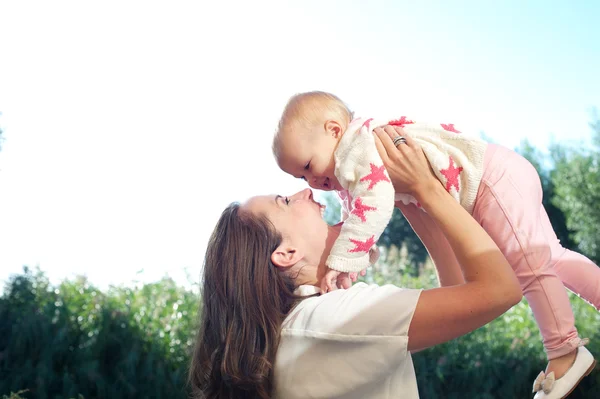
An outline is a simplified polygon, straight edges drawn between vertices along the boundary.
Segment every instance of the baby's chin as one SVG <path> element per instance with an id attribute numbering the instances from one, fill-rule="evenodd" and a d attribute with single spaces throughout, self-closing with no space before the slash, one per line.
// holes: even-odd
<path id="1" fill-rule="evenodd" d="M 331 177 L 327 177 L 329 178 L 326 178 L 324 183 L 320 188 L 320 190 L 325 191 L 339 191 L 343 190 L 343 189 L 337 180 L 337 179 Z"/>
<path id="2" fill-rule="evenodd" d="M 329 185 L 329 186 L 321 188 L 322 191 L 339 191 L 343 190 L 340 185 L 336 183 L 333 183 Z"/>
<path id="3" fill-rule="evenodd" d="M 340 222 L 334 225 L 331 225 L 331 228 L 339 232 L 340 232 L 342 227 L 344 223 L 343 221 Z"/>

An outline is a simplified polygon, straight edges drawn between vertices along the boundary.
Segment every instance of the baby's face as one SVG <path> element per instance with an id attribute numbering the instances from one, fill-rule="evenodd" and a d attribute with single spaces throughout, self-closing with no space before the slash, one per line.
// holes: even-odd
<path id="1" fill-rule="evenodd" d="M 304 179 L 313 188 L 326 191 L 343 189 L 334 174 L 335 163 L 334 158 L 334 153 L 340 138 L 330 134 L 328 134 L 324 129 L 315 131 L 286 133 L 281 138 L 281 150 L 278 162 L 282 170 L 295 177 Z"/>

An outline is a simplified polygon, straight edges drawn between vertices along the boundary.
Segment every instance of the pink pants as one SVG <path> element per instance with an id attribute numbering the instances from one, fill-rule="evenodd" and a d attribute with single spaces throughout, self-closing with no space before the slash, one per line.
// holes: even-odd
<path id="1" fill-rule="evenodd" d="M 579 295 L 598 309 L 600 308 L 600 268 L 584 256 L 564 248 L 560 244 L 542 205 L 542 187 L 537 171 L 527 160 L 515 152 L 501 146 L 490 144 L 486 151 L 483 177 L 477 195 L 473 216 L 493 239 L 513 268 L 534 315 L 541 332 L 548 359 L 560 357 L 576 349 L 580 341 L 574 322 L 574 318 L 565 287 Z M 402 210 L 413 228 L 424 242 L 437 265 L 439 260 L 454 257 L 450 245 L 429 216 L 412 206 Z"/>

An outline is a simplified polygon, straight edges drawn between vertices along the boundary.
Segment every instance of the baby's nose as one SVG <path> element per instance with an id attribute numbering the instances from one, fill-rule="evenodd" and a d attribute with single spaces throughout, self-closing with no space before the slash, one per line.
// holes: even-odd
<path id="1" fill-rule="evenodd" d="M 316 188 L 319 189 L 321 185 L 321 179 L 315 176 L 311 176 L 308 180 L 309 184 L 312 188 Z"/>
<path id="2" fill-rule="evenodd" d="M 316 179 L 314 180 L 309 181 L 309 186 L 314 189 L 321 189 L 322 187 L 322 186 Z"/>

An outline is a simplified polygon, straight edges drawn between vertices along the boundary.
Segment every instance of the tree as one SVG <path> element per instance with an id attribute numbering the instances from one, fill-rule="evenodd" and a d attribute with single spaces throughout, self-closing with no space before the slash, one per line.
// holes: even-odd
<path id="1" fill-rule="evenodd" d="M 551 175 L 555 172 L 548 165 L 548 159 L 542 152 L 531 145 L 527 139 L 520 142 L 520 147 L 514 149 L 529 161 L 536 169 L 540 177 L 543 193 L 543 198 L 542 203 L 549 217 L 551 223 L 562 245 L 567 248 L 576 250 L 577 246 L 572 238 L 573 232 L 567 226 L 565 213 L 552 202 L 555 195 L 555 185 Z M 551 149 L 554 159 L 562 151 L 560 147 L 552 145 Z"/>
<path id="2" fill-rule="evenodd" d="M 552 203 L 564 212 L 566 216 L 566 226 L 575 233 L 571 235 L 581 251 L 596 262 L 600 264 L 600 118 L 595 122 L 590 124 L 593 131 L 593 145 L 588 149 L 578 148 L 561 148 L 554 145 L 552 152 L 556 166 L 551 175 L 551 179 L 554 186 L 555 194 Z"/>
<path id="3" fill-rule="evenodd" d="M 394 211 L 390 222 L 380 238 L 379 243 L 389 249 L 390 247 L 395 246 L 399 248 L 405 245 L 407 252 L 407 260 L 412 266 L 411 274 L 415 276 L 419 275 L 418 266 L 424 262 L 428 256 L 428 252 L 402 213 L 396 208 Z"/>
<path id="4" fill-rule="evenodd" d="M 334 193 L 330 192 L 323 192 L 318 196 L 318 200 L 324 205 L 326 206 L 324 217 L 324 219 L 329 225 L 333 225 L 339 223 L 341 219 L 341 204 L 338 198 Z"/>
<path id="5" fill-rule="evenodd" d="M 398 209 L 394 209 L 393 215 L 387 227 L 382 234 L 377 244 L 389 250 L 393 246 L 400 248 L 404 246 L 407 252 L 408 272 L 415 277 L 419 274 L 419 265 L 425 262 L 428 255 L 427 251 L 410 225 Z M 319 199 L 327 206 L 324 217 L 327 223 L 331 225 L 338 223 L 341 219 L 341 205 L 339 199 L 333 193 L 327 192 L 320 195 Z"/>
<path id="6" fill-rule="evenodd" d="M 3 134 L 3 132 L 0 126 L 0 151 L 2 148 L 2 143 L 4 139 Z M 1 112 L 0 115 L 1 117 Z"/>

